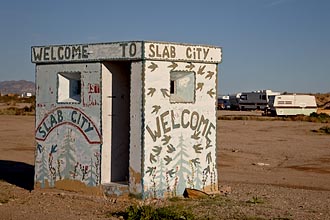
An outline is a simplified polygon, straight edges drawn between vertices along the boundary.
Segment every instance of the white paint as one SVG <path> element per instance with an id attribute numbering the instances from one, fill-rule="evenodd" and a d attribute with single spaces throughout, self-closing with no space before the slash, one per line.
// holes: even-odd
<path id="1" fill-rule="evenodd" d="M 206 62 L 215 63 L 220 63 L 222 55 L 221 48 L 213 47 L 209 46 L 193 45 L 186 44 L 164 43 L 147 42 L 144 44 L 145 58 L 148 59 L 162 60 L 171 61 L 180 60 L 184 61 L 197 62 L 201 62 L 208 63 Z"/>
<path id="2" fill-rule="evenodd" d="M 111 181 L 111 141 L 112 137 L 111 133 L 112 127 L 111 128 L 112 122 L 111 123 L 112 117 L 111 118 L 112 111 L 112 100 L 108 97 L 112 96 L 112 75 L 108 69 L 102 63 L 102 139 L 103 141 L 102 148 L 101 171 L 101 184 L 110 183 Z M 103 135 L 108 134 L 110 135 Z"/>
<path id="3" fill-rule="evenodd" d="M 130 192 L 135 193 L 142 193 L 142 186 L 141 179 L 135 179 L 136 175 L 134 176 L 132 172 L 140 174 L 142 177 L 142 160 L 141 156 L 142 146 L 141 147 L 142 141 L 142 116 L 143 112 L 142 105 L 142 81 L 143 83 L 142 74 L 142 62 L 133 62 L 131 68 L 131 90 L 130 95 L 131 93 L 130 116 L 130 159 L 129 163 L 130 169 Z"/>

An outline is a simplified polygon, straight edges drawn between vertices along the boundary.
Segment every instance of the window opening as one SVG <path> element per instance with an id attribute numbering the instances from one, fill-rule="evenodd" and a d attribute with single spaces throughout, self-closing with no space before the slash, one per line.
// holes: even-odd
<path id="1" fill-rule="evenodd" d="M 65 103 L 80 103 L 81 99 L 81 73 L 79 72 L 66 72 L 62 73 L 58 73 L 58 102 Z"/>
<path id="2" fill-rule="evenodd" d="M 193 103 L 195 100 L 195 73 L 193 72 L 173 71 L 171 72 L 170 73 L 170 102 L 175 103 Z"/>

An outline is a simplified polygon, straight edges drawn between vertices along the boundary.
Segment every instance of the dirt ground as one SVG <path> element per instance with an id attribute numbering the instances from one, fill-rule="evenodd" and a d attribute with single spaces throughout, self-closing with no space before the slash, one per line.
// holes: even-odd
<path id="1" fill-rule="evenodd" d="M 215 200 L 207 204 L 196 201 L 183 201 L 187 206 L 191 206 L 201 219 L 330 219 L 330 135 L 315 133 L 310 130 L 317 130 L 326 124 L 292 121 L 227 120 L 218 120 L 218 159 L 219 183 L 226 195 L 222 195 L 221 200 Z M 34 116 L 4 116 L 0 115 L 0 219 L 75 219 L 116 219 L 107 215 L 106 213 L 121 210 L 128 205 L 141 201 L 123 200 L 115 200 L 104 197 L 92 196 L 80 193 L 55 190 L 33 189 L 34 135 Z M 229 112 L 218 112 L 223 115 Z"/>

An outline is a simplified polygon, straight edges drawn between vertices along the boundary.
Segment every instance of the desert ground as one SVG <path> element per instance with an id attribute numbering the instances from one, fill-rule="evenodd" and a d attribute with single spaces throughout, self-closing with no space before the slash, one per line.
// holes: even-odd
<path id="1" fill-rule="evenodd" d="M 77 192 L 61 191 L 53 189 L 33 189 L 34 137 L 34 116 L 8 116 L 0 115 L 0 219 L 94 219 L 118 219 L 123 218 L 109 214 L 118 211 L 124 211 L 126 207 L 132 204 L 171 205 L 181 205 L 191 209 L 197 219 L 330 219 L 330 135 L 311 131 L 330 124 L 297 121 L 245 120 L 218 120 L 217 134 L 218 146 L 218 172 L 221 195 L 205 200 L 182 199 L 178 201 L 141 201 L 129 198 L 115 200 L 102 196 L 94 196 Z M 233 114 L 233 112 L 219 111 L 219 115 Z M 246 114 L 239 111 L 237 114 Z"/>

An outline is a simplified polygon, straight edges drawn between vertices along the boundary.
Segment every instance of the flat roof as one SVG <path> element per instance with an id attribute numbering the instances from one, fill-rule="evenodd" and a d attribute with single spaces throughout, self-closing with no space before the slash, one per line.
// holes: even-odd
<path id="1" fill-rule="evenodd" d="M 220 63 L 222 58 L 222 51 L 221 47 L 210 46 L 206 45 L 199 45 L 179 43 L 142 41 L 124 41 L 122 42 L 99 43 L 85 44 L 57 45 L 35 46 L 31 46 L 31 59 L 32 63 L 57 63 L 80 62 L 110 61 L 119 60 L 149 60 L 172 61 L 198 62 L 203 63 Z"/>

